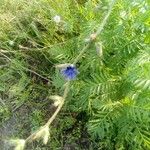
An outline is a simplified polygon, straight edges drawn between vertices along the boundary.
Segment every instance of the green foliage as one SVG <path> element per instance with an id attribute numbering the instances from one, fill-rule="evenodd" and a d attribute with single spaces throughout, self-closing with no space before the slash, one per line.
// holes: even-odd
<path id="1" fill-rule="evenodd" d="M 83 55 L 77 65 L 79 72 L 78 78 L 71 83 L 71 89 L 64 106 L 60 114 L 53 124 L 50 131 L 51 137 L 47 146 L 43 146 L 43 149 L 58 149 L 69 148 L 86 149 L 127 150 L 141 150 L 150 149 L 150 51 L 149 45 L 150 41 L 150 2 L 147 0 L 118 0 L 115 5 L 108 21 L 103 31 Z M 96 31 L 108 9 L 109 1 L 107 0 L 46 0 L 34 0 L 30 1 L 20 0 L 4 0 L 0 2 L 0 95 L 0 119 L 2 127 L 7 119 L 8 121 L 13 114 L 18 112 L 18 110 L 25 106 L 29 109 L 29 120 L 25 121 L 25 128 L 27 123 L 29 130 L 27 133 L 15 133 L 15 135 L 20 137 L 29 135 L 30 130 L 32 131 L 44 124 L 53 113 L 53 108 L 49 96 L 57 94 L 62 94 L 63 86 L 65 82 L 59 71 L 54 68 L 55 64 L 72 63 L 83 47 L 84 47 L 87 36 Z M 58 24 L 53 20 L 56 15 L 61 16 L 61 22 Z M 82 139 L 88 139 L 87 148 L 83 147 Z M 40 149 L 35 142 L 30 149 Z M 83 137 L 83 131 L 87 136 Z"/>

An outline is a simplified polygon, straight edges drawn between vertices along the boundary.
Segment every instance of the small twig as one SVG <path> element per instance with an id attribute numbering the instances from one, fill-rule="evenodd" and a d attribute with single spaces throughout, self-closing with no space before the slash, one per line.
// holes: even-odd
<path id="1" fill-rule="evenodd" d="M 89 38 L 89 42 L 87 44 L 81 51 L 77 57 L 75 59 L 73 63 L 74 64 L 76 64 L 80 58 L 80 56 L 81 58 L 84 53 L 85 51 L 86 53 L 86 51 L 90 45 L 92 41 L 94 41 L 98 35 L 100 35 L 109 17 L 111 13 L 113 7 L 116 1 L 117 0 L 112 0 L 111 4 L 110 2 L 110 7 L 107 13 L 102 22 L 97 30 L 97 32 L 93 34 L 91 34 Z"/>
<path id="2" fill-rule="evenodd" d="M 30 69 L 26 68 L 25 67 L 26 70 L 36 75 L 45 80 L 49 82 L 52 82 L 47 78 L 34 71 Z"/>
<path id="3" fill-rule="evenodd" d="M 101 24 L 97 30 L 96 35 L 100 35 L 108 19 L 110 15 L 114 5 L 116 1 L 117 0 L 112 0 L 110 4 L 110 7 L 108 11 Z"/>
<path id="4" fill-rule="evenodd" d="M 34 74 L 47 81 L 50 82 L 50 80 L 36 72 L 32 70 L 22 66 L 21 65 L 22 69 L 23 69 L 30 72 Z M 5 57 L 5 58 L 11 62 L 12 62 L 12 59 L 7 56 L 0 51 L 0 54 Z"/>
<path id="5" fill-rule="evenodd" d="M 11 61 L 11 60 L 8 56 L 4 54 L 0 51 L 0 54 L 6 58 L 7 60 Z"/>
<path id="6" fill-rule="evenodd" d="M 63 105 L 69 91 L 69 88 L 70 82 L 69 80 L 66 84 L 66 85 L 63 96 L 62 100 L 58 107 L 54 113 L 47 122 L 47 123 L 38 130 L 32 134 L 25 140 L 27 144 L 27 142 L 29 142 L 33 141 L 36 134 L 37 133 L 44 128 L 48 126 L 49 128 L 50 125 L 56 117 L 59 112 L 61 109 Z"/>
<path id="7" fill-rule="evenodd" d="M 22 52 L 26 51 L 24 52 L 37 51 L 48 51 L 46 50 L 51 49 L 55 47 L 60 46 L 67 43 L 68 42 L 73 41 L 71 40 L 76 39 L 80 37 L 74 37 L 76 38 L 67 39 L 69 40 L 65 41 L 52 45 L 46 46 L 41 48 L 35 47 L 29 48 L 31 47 L 25 47 L 21 45 L 19 45 L 19 48 L 21 49 L 14 51 L 16 50 L 8 50 L 0 49 L 0 52 L 5 53 L 13 53 Z"/>
<path id="8" fill-rule="evenodd" d="M 88 43 L 81 51 L 77 57 L 75 59 L 73 63 L 75 65 L 78 61 L 80 58 L 80 56 L 81 58 L 84 53 L 88 48 L 90 44 Z"/>
<path id="9" fill-rule="evenodd" d="M 62 107 L 66 98 L 68 94 L 69 90 L 70 81 L 68 81 L 65 86 L 66 86 L 64 92 L 63 96 L 62 101 L 53 115 L 48 121 L 46 124 L 49 126 L 55 118 L 58 113 Z"/>

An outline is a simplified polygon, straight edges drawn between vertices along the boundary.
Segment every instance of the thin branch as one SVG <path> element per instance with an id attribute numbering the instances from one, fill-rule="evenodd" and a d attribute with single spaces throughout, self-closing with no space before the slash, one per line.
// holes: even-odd
<path id="1" fill-rule="evenodd" d="M 63 96 L 62 101 L 53 115 L 48 121 L 46 124 L 49 126 L 53 121 L 58 113 L 61 109 L 68 94 L 69 90 L 70 81 L 68 81 L 65 86 L 66 86 L 64 92 Z"/>
<path id="2" fill-rule="evenodd" d="M 88 43 L 81 51 L 77 57 L 75 59 L 73 63 L 75 65 L 85 52 L 88 48 L 90 44 Z"/>
<path id="3" fill-rule="evenodd" d="M 23 68 L 30 72 L 36 75 L 45 80 L 49 82 L 52 82 L 47 78 L 34 71 L 30 69 L 26 68 Z"/>
<path id="4" fill-rule="evenodd" d="M 108 11 L 101 24 L 97 30 L 96 34 L 97 36 L 100 35 L 108 19 L 110 15 L 114 5 L 116 1 L 117 0 L 112 0 L 110 4 L 109 10 Z"/>
<path id="5" fill-rule="evenodd" d="M 25 140 L 27 142 L 25 143 L 33 141 L 36 134 L 41 130 L 47 126 L 49 127 L 50 125 L 56 117 L 57 115 L 60 111 L 63 105 L 69 91 L 69 88 L 70 82 L 69 80 L 66 84 L 66 85 L 63 96 L 62 100 L 58 107 L 52 116 L 51 118 L 50 116 L 50 118 L 45 125 L 38 130 L 32 134 Z"/>
<path id="6" fill-rule="evenodd" d="M 25 52 L 38 51 L 38 52 L 42 51 L 46 51 L 56 47 L 59 46 L 60 46 L 67 43 L 68 42 L 72 41 L 73 39 L 77 39 L 81 37 L 78 37 L 80 36 L 69 39 L 66 41 L 61 42 L 56 44 L 47 46 L 40 48 L 36 46 L 37 47 L 31 47 L 33 48 L 27 47 L 23 47 L 25 46 L 19 45 L 19 48 L 21 49 L 17 50 L 8 50 L 0 49 L 0 52 L 5 53 L 10 53 Z M 39 46 L 41 46 L 40 44 Z"/>
<path id="7" fill-rule="evenodd" d="M 11 60 L 8 56 L 4 54 L 0 51 L 0 54 L 6 58 L 7 60 L 11 61 Z"/>
<path id="8" fill-rule="evenodd" d="M 97 30 L 97 32 L 92 35 L 90 35 L 89 40 L 89 41 L 85 47 L 83 48 L 79 54 L 75 59 L 73 63 L 74 64 L 76 64 L 80 58 L 81 56 L 82 58 L 82 56 L 86 51 L 89 47 L 92 41 L 95 40 L 96 37 L 101 34 L 101 33 L 104 28 L 104 26 L 105 26 L 108 19 L 110 15 L 114 5 L 116 1 L 117 0 L 112 0 L 111 4 L 110 2 L 110 7 L 107 13 L 102 22 Z"/>
<path id="9" fill-rule="evenodd" d="M 21 66 L 22 68 L 23 69 L 32 73 L 47 81 L 50 82 L 52 82 L 50 80 L 36 72 L 30 69 L 23 66 Z M 0 51 L 0 54 L 5 57 L 5 58 L 11 62 L 12 62 L 12 59 L 8 57 L 8 56 L 4 54 Z"/>

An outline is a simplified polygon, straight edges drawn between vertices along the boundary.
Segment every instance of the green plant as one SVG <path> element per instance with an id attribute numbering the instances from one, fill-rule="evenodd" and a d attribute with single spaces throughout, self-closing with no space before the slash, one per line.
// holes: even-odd
<path id="1" fill-rule="evenodd" d="M 149 127 L 150 123 L 149 115 L 150 103 L 150 96 L 149 92 L 150 88 L 150 50 L 148 46 L 149 42 L 149 1 L 122 1 L 118 0 L 112 10 L 108 9 L 109 1 L 99 1 L 95 0 L 81 1 L 67 0 L 46 1 L 42 0 L 38 1 L 34 0 L 30 4 L 23 1 L 14 0 L 9 7 L 9 1 L 5 0 L 2 6 L 5 5 L 9 8 L 6 14 L 5 8 L 1 9 L 2 26 L 0 39 L 3 43 L 0 43 L 1 51 L 0 50 L 2 64 L 0 89 L 2 93 L 2 100 L 8 99 L 5 105 L 9 112 L 15 104 L 15 109 L 24 104 L 41 108 L 47 105 L 51 95 L 62 95 L 64 87 L 61 87 L 65 82 L 58 70 L 52 67 L 57 64 L 71 63 L 75 64 L 79 71 L 77 79 L 71 82 L 69 94 L 67 89 L 63 98 L 59 97 L 52 97 L 60 102 L 53 117 L 48 121 L 48 125 L 29 136 L 29 140 L 34 139 L 41 136 L 45 137 L 43 142 L 47 143 L 49 135 L 48 127 L 63 106 L 62 112 L 69 112 L 77 114 L 85 114 L 84 128 L 86 126 L 89 132 L 91 140 L 97 143 L 97 149 L 150 149 L 150 131 Z M 61 134 L 66 125 L 62 125 L 62 130 L 51 131 L 54 137 L 57 131 Z M 61 16 L 57 23 L 52 19 L 57 15 Z M 103 28 L 109 15 L 111 15 L 104 29 Z M 63 117 L 58 117 L 58 121 L 63 122 Z M 55 140 L 58 148 L 61 144 Z M 68 95 L 64 105 L 64 99 L 66 98 L 66 92 Z M 40 99 L 35 105 L 35 99 Z M 49 110 L 44 110 L 47 115 Z M 106 12 L 106 16 L 103 21 L 103 17 Z M 99 27 L 100 22 L 102 22 L 101 26 Z M 80 47 L 84 47 L 82 51 Z M 74 117 L 70 116 L 70 120 Z"/>

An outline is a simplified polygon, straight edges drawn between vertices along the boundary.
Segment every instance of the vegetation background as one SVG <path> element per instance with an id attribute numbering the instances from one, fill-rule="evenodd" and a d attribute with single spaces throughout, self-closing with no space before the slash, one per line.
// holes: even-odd
<path id="1" fill-rule="evenodd" d="M 77 67 L 80 72 L 76 80 L 72 81 L 69 94 L 61 111 L 53 123 L 50 130 L 50 138 L 47 145 L 43 145 L 41 141 L 32 142 L 26 149 L 43 150 L 104 150 L 150 150 L 150 46 L 150 0 L 117 0 L 107 23 L 102 33 L 89 48 L 77 64 Z M 0 0 L 0 132 L 0 149 L 5 150 L 10 149 L 8 145 L 3 143 L 1 139 L 10 138 L 26 138 L 34 131 L 46 122 L 56 109 L 49 97 L 52 95 L 62 94 L 65 81 L 59 72 L 55 67 L 56 64 L 68 63 L 73 61 L 85 44 L 87 36 L 96 31 L 108 10 L 110 0 L 12 0 Z M 61 20 L 58 24 L 54 19 L 55 16 L 60 16 Z"/>

